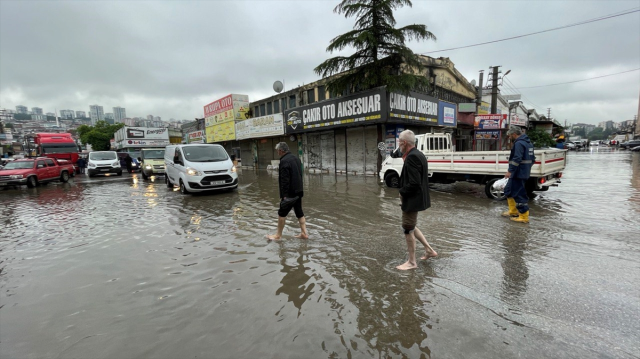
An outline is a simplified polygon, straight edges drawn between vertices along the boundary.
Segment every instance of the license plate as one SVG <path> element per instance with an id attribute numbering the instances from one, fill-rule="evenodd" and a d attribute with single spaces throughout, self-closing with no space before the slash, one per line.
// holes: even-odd
<path id="1" fill-rule="evenodd" d="M 100 171 L 104 172 L 108 172 L 110 170 L 106 169 L 103 169 Z"/>
<path id="2" fill-rule="evenodd" d="M 225 184 L 225 181 L 210 181 L 212 182 L 203 181 L 202 184 L 205 185 L 218 185 Z"/>

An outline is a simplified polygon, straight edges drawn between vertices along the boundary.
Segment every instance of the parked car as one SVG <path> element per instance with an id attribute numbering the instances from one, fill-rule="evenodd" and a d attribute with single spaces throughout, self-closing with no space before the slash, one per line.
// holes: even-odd
<path id="1" fill-rule="evenodd" d="M 141 168 L 140 162 L 137 157 L 138 157 L 140 153 L 118 152 L 118 157 L 120 162 L 120 166 L 124 169 L 126 169 L 126 163 L 125 159 L 127 155 L 131 156 L 132 160 L 132 172 L 139 171 Z"/>
<path id="2" fill-rule="evenodd" d="M 0 171 L 0 187 L 11 186 L 25 185 L 30 188 L 36 187 L 37 185 L 54 181 L 68 182 L 69 178 L 75 174 L 75 166 L 69 161 L 43 157 L 21 159 L 12 161 L 6 164 L 4 168 Z"/>
<path id="3" fill-rule="evenodd" d="M 578 147 L 577 146 L 574 142 L 570 141 L 566 141 L 568 142 L 565 142 L 565 148 L 569 150 L 574 150 Z"/>
<path id="4" fill-rule="evenodd" d="M 590 146 L 599 146 L 599 141 L 595 140 L 594 140 L 590 142 Z"/>
<path id="5" fill-rule="evenodd" d="M 640 140 L 631 140 L 620 144 L 620 148 L 628 149 L 632 149 L 638 146 L 640 146 Z"/>
<path id="6" fill-rule="evenodd" d="M 630 151 L 639 152 L 640 152 L 640 146 L 638 146 L 631 148 Z"/>

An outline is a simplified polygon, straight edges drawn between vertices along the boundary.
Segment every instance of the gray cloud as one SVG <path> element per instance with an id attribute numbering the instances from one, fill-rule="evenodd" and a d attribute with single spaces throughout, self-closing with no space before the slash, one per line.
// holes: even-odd
<path id="1" fill-rule="evenodd" d="M 324 51 L 332 38 L 353 28 L 354 20 L 332 12 L 338 1 L 254 1 L 157 2 L 1 1 L 0 6 L 0 107 L 13 108 L 18 105 L 43 107 L 47 112 L 66 108 L 87 111 L 90 104 L 101 104 L 108 113 L 114 105 L 126 107 L 128 116 L 158 115 L 164 118 L 189 119 L 202 116 L 203 105 L 230 93 L 244 93 L 256 100 L 272 95 L 271 85 L 275 79 L 284 80 L 286 89 L 318 80 L 312 69 L 332 55 Z M 479 69 L 487 71 L 490 65 L 502 65 L 503 71 L 512 70 L 507 77 L 515 87 L 534 86 L 588 78 L 640 67 L 640 12 L 616 18 L 505 42 L 429 55 L 449 57 L 469 80 L 477 78 Z M 414 0 L 414 8 L 402 8 L 396 13 L 397 27 L 415 23 L 424 24 L 438 37 L 437 41 L 411 43 L 411 47 L 418 53 L 494 40 L 564 25 L 637 7 L 637 1 L 565 1 L 561 2 L 453 1 L 428 2 Z M 550 106 L 554 117 L 571 122 L 589 122 L 630 120 L 637 111 L 640 71 L 622 75 L 568 85 L 518 90 L 503 86 L 503 93 L 521 92 L 543 113 Z"/>

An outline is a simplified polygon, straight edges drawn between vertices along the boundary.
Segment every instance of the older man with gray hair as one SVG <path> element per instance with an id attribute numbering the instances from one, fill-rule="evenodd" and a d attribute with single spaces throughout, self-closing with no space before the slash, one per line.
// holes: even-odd
<path id="1" fill-rule="evenodd" d="M 509 217 L 513 221 L 524 223 L 529 223 L 529 208 L 528 203 L 529 199 L 527 194 L 526 183 L 530 176 L 531 169 L 535 161 L 534 148 L 530 140 L 526 134 L 523 134 L 521 129 L 516 126 L 511 126 L 506 134 L 515 142 L 510 152 L 508 172 L 504 176 L 509 179 L 505 187 L 504 192 L 509 206 L 509 210 L 502 213 L 502 216 Z"/>
<path id="2" fill-rule="evenodd" d="M 266 239 L 277 241 L 281 239 L 287 216 L 292 209 L 293 209 L 300 225 L 301 233 L 295 238 L 308 239 L 308 235 L 306 227 L 306 222 L 302 207 L 303 188 L 302 167 L 300 159 L 291 153 L 286 142 L 279 142 L 275 148 L 280 156 L 279 171 L 279 191 L 280 203 L 278 213 L 278 220 L 277 233 L 273 235 L 267 235 Z"/>

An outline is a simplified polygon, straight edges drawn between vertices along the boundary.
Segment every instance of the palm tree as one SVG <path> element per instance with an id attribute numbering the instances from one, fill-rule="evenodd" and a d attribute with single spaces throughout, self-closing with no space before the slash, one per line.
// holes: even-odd
<path id="1" fill-rule="evenodd" d="M 327 48 L 328 52 L 340 51 L 349 46 L 357 51 L 349 57 L 339 56 L 328 59 L 314 69 L 316 73 L 324 78 L 339 74 L 327 82 L 326 89 L 332 93 L 342 94 L 346 91 L 360 91 L 386 85 L 389 91 L 407 92 L 411 90 L 426 90 L 429 84 L 427 78 L 420 75 L 425 68 L 419 56 L 406 46 L 405 42 L 413 39 L 420 40 L 437 39 L 424 25 L 413 24 L 397 29 L 393 11 L 402 6 L 412 6 L 411 0 L 343 0 L 333 11 L 337 13 L 344 13 L 345 17 L 357 16 L 353 31 L 335 37 Z"/>

